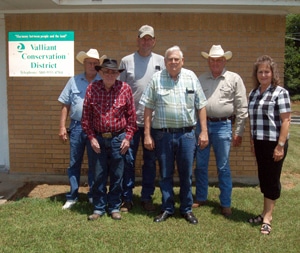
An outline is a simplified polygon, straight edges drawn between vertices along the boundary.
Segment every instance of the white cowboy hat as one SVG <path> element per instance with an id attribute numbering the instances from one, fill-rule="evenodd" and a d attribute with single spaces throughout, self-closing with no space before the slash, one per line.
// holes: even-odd
<path id="1" fill-rule="evenodd" d="M 76 59 L 82 64 L 83 64 L 85 59 L 87 58 L 91 58 L 96 59 L 100 61 L 100 64 L 102 64 L 102 61 L 108 56 L 104 55 L 99 58 L 99 54 L 97 50 L 92 48 L 87 52 L 81 51 L 77 54 Z"/>
<path id="2" fill-rule="evenodd" d="M 232 52 L 230 51 L 228 51 L 224 53 L 224 51 L 221 46 L 222 45 L 213 45 L 210 50 L 209 53 L 209 54 L 205 52 L 201 52 L 201 54 L 204 58 L 208 59 L 210 57 L 214 58 L 223 57 L 227 60 L 231 59 L 232 57 Z"/>

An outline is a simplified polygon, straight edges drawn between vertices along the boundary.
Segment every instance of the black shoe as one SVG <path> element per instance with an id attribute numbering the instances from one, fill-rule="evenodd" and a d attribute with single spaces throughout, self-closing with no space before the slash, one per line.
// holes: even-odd
<path id="1" fill-rule="evenodd" d="M 161 212 L 158 216 L 157 215 L 154 219 L 154 222 L 160 222 L 164 221 L 171 216 L 173 215 L 171 214 L 170 214 L 166 211 Z"/>
<path id="2" fill-rule="evenodd" d="M 198 223 L 198 220 L 197 219 L 192 212 L 188 212 L 188 213 L 183 214 L 183 216 L 187 222 L 188 221 L 190 224 L 194 224 L 194 225 Z"/>

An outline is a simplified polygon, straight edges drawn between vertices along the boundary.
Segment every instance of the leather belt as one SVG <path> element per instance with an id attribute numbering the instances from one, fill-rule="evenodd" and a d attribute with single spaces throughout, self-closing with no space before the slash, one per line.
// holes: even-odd
<path id="1" fill-rule="evenodd" d="M 106 132 L 102 133 L 100 132 L 96 132 L 96 134 L 102 136 L 104 138 L 112 138 L 117 136 L 126 131 L 124 130 L 126 129 L 123 129 L 117 132 Z"/>
<path id="2" fill-rule="evenodd" d="M 191 127 L 175 128 L 166 128 L 156 129 L 163 132 L 174 133 L 181 133 L 190 132 L 194 129 L 196 128 L 193 126 Z"/>
<path id="3" fill-rule="evenodd" d="M 234 120 L 234 116 L 232 115 L 228 117 L 213 118 L 207 117 L 207 121 L 213 122 L 217 122 L 230 120 L 233 121 Z"/>

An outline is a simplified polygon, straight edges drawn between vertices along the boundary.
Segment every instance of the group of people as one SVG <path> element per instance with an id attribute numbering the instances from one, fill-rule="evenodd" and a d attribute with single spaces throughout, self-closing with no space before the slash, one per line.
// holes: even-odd
<path id="1" fill-rule="evenodd" d="M 245 86 L 241 77 L 225 68 L 226 62 L 232 58 L 232 51 L 225 52 L 220 45 L 213 45 L 208 53 L 202 51 L 201 55 L 207 60 L 209 71 L 197 77 L 194 72 L 183 67 L 184 63 L 183 53 L 177 45 L 167 49 L 164 56 L 152 52 L 156 42 L 153 26 L 145 25 L 139 29 L 137 39 L 137 51 L 123 58 L 118 66 L 117 61 L 98 54 L 97 50 L 91 49 L 86 53 L 81 51 L 75 58 L 84 65 L 84 72 L 70 79 L 58 99 L 62 104 L 59 136 L 65 142 L 69 134 L 70 142 L 70 161 L 68 172 L 70 187 L 63 209 L 70 209 L 78 200 L 78 192 L 82 159 L 86 146 L 88 155 L 88 180 L 89 188 L 88 199 L 94 206 L 93 214 L 88 216 L 88 220 L 96 220 L 108 212 L 113 219 L 121 220 L 121 212 L 129 212 L 133 207 L 133 190 L 135 183 L 135 163 L 138 149 L 141 140 L 143 152 L 141 205 L 145 211 L 155 212 L 152 197 L 155 189 L 156 161 L 159 165 L 160 179 L 159 184 L 162 196 L 161 212 L 154 218 L 154 222 L 163 222 L 175 213 L 175 204 L 173 188 L 173 177 L 176 163 L 179 179 L 180 214 L 191 224 L 197 224 L 198 220 L 191 209 L 207 204 L 208 192 L 208 168 L 211 146 L 215 154 L 220 193 L 220 213 L 226 217 L 232 214 L 231 206 L 232 182 L 229 157 L 231 146 L 236 147 L 241 145 L 247 117 L 250 117 L 251 148 L 256 157 L 261 191 L 264 197 L 262 213 L 248 220 L 251 224 L 261 224 L 261 234 L 267 234 L 271 232 L 272 215 L 276 199 L 280 198 L 280 175 L 284 159 L 287 154 L 291 106 L 288 92 L 281 85 L 276 64 L 271 57 L 264 55 L 258 58 L 254 65 L 253 72 L 254 87 L 247 98 Z M 195 174 L 196 192 L 193 200 L 192 186 L 193 165 L 196 158 Z M 69 114 L 71 119 L 70 125 L 67 131 L 66 122 Z M 109 190 L 106 188 L 109 176 Z"/>

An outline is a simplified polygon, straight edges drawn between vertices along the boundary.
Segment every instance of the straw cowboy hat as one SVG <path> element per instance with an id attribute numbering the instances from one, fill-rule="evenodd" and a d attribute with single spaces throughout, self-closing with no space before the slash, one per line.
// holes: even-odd
<path id="1" fill-rule="evenodd" d="M 85 59 L 87 58 L 91 58 L 96 59 L 100 61 L 100 64 L 102 64 L 103 59 L 108 58 L 106 57 L 108 56 L 104 55 L 99 58 L 99 54 L 97 50 L 92 48 L 87 52 L 81 51 L 77 54 L 76 59 L 82 64 L 83 64 Z"/>
<path id="2" fill-rule="evenodd" d="M 228 60 L 232 58 L 232 52 L 230 51 L 228 51 L 224 53 L 224 51 L 221 46 L 222 45 L 213 45 L 210 50 L 209 53 L 209 54 L 205 52 L 201 52 L 201 54 L 204 58 L 208 59 L 209 57 L 214 58 L 224 57 L 227 61 Z"/>
<path id="3" fill-rule="evenodd" d="M 107 59 L 104 59 L 102 64 L 99 66 L 95 66 L 96 71 L 98 71 L 102 69 L 103 68 L 109 69 L 111 70 L 115 70 L 119 72 L 120 73 L 124 71 L 126 69 L 119 69 L 118 66 L 117 61 L 113 59 L 105 58 Z"/>

